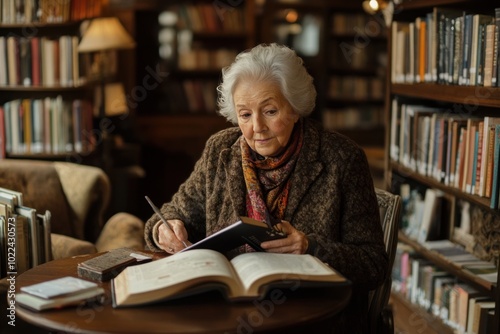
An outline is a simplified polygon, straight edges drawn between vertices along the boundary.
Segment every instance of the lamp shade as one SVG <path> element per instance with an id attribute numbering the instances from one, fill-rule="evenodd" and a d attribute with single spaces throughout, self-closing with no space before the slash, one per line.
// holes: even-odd
<path id="1" fill-rule="evenodd" d="M 104 84 L 104 90 L 104 101 L 105 106 L 104 113 L 107 116 L 115 116 L 124 114 L 128 113 L 128 108 L 126 100 L 125 90 L 123 84 L 118 82 Z M 103 103 L 101 96 L 102 92 L 100 88 L 96 87 L 94 97 L 94 105 L 95 103 L 94 115 L 97 117 L 100 111 L 98 107 Z"/>
<path id="2" fill-rule="evenodd" d="M 110 50 L 121 49 L 127 49 L 135 47 L 135 42 L 125 29 L 118 19 L 115 17 L 103 17 L 101 18 L 97 18 L 92 20 L 89 27 L 84 33 L 83 37 L 78 47 L 78 52 L 90 52 Z"/>

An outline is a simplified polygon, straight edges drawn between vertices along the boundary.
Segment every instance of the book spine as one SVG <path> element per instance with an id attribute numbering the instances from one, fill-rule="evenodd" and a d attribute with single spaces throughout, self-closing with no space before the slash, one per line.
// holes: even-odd
<path id="1" fill-rule="evenodd" d="M 499 167 L 500 145 L 500 125 L 495 125 L 495 134 L 494 157 L 493 170 L 492 189 L 490 205 L 490 208 L 494 209 L 497 207 L 498 199 L 499 177 L 499 173 L 500 165 Z"/>

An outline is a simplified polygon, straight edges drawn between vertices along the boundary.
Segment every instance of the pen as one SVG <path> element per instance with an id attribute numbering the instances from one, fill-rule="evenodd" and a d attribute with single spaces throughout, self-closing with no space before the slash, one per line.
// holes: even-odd
<path id="1" fill-rule="evenodd" d="M 173 231 L 171 227 L 163 216 L 160 211 L 149 198 L 148 196 L 145 196 L 146 199 L 152 208 L 154 212 L 158 215 L 166 227 Z M 188 247 L 186 243 L 184 241 L 180 241 L 185 245 L 183 246 Z"/>

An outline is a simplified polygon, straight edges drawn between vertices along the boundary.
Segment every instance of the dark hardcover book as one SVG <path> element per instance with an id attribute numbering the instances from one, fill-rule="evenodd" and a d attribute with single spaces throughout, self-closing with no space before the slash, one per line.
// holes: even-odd
<path id="1" fill-rule="evenodd" d="M 472 25 L 473 15 L 471 14 L 466 14 L 464 20 L 463 38 L 462 71 L 459 83 L 461 85 L 468 85 L 470 81 L 469 78 L 470 74 L 471 56 L 472 29 Z"/>
<path id="2" fill-rule="evenodd" d="M 27 38 L 20 38 L 19 41 L 20 66 L 20 84 L 26 86 L 32 86 L 32 80 L 31 53 L 31 41 Z"/>
<path id="3" fill-rule="evenodd" d="M 153 260 L 150 255 L 128 248 L 118 248 L 120 249 L 115 249 L 103 254 L 78 264 L 77 268 L 78 276 L 84 278 L 100 281 L 106 281 L 115 277 L 124 269 L 128 266 L 140 263 L 144 263 Z"/>
<path id="4" fill-rule="evenodd" d="M 268 227 L 268 226 L 265 222 L 256 220 L 248 217 L 240 217 L 240 220 L 233 224 L 182 250 L 185 251 L 195 249 L 211 249 L 223 253 L 225 253 L 238 247 L 247 244 L 249 245 L 257 251 L 265 251 L 259 246 L 262 242 L 286 237 L 286 235 L 276 229 Z"/>

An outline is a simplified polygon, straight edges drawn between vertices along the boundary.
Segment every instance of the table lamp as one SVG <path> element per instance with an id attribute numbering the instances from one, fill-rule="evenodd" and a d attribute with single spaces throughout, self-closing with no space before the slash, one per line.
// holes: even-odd
<path id="1" fill-rule="evenodd" d="M 135 48 L 135 42 L 116 17 L 101 17 L 92 20 L 87 30 L 86 30 L 78 47 L 78 51 L 81 53 L 92 52 L 100 52 L 99 63 L 99 74 L 101 82 L 101 99 L 99 117 L 104 118 L 106 115 L 105 77 L 106 53 L 113 50 Z"/>
<path id="2" fill-rule="evenodd" d="M 102 17 L 93 19 L 87 29 L 84 31 L 83 36 L 78 46 L 78 51 L 81 53 L 99 52 L 98 65 L 100 84 L 100 98 L 98 99 L 99 104 L 98 115 L 100 122 L 107 116 L 113 116 L 117 114 L 116 108 L 109 108 L 107 101 L 110 92 L 110 86 L 105 83 L 106 75 L 107 55 L 110 51 L 122 49 L 130 49 L 135 47 L 135 42 L 116 17 Z M 110 146 L 106 126 L 102 126 L 101 130 L 103 169 L 109 173 L 109 156 Z M 117 92 L 124 96 L 124 91 L 121 85 L 118 89 L 111 89 L 112 91 Z M 110 103 L 114 104 L 115 97 Z M 126 109 L 122 111 L 125 113 Z"/>

